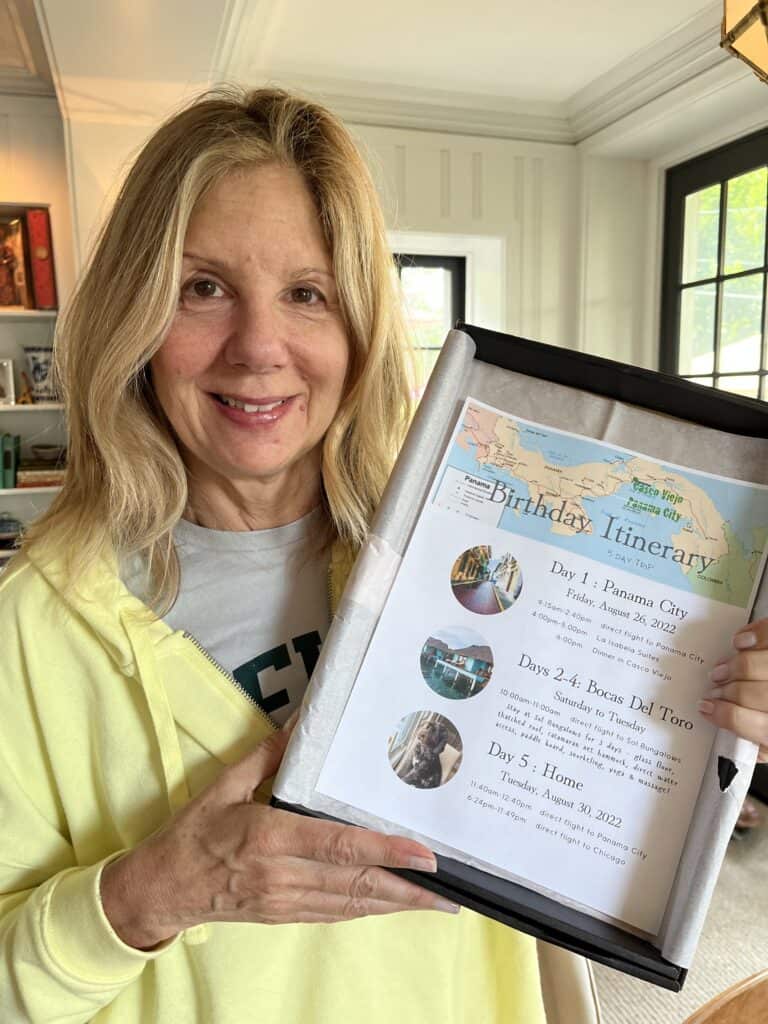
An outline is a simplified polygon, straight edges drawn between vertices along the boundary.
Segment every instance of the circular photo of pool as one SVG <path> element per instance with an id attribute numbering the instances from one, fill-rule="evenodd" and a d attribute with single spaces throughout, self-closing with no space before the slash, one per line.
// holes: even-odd
<path id="1" fill-rule="evenodd" d="M 482 692 L 490 680 L 493 669 L 493 655 L 490 647 L 481 635 L 468 627 L 459 626 L 438 629 L 431 633 L 423 645 L 420 655 L 420 669 L 425 682 L 434 692 L 443 697 L 454 700 L 470 698 Z"/>
<path id="2" fill-rule="evenodd" d="M 455 776 L 461 764 L 463 745 L 460 735 L 454 724 L 447 717 L 432 711 L 423 710 L 412 712 L 401 719 L 388 739 L 388 757 L 392 769 L 404 783 L 418 789 L 434 789 L 446 784 Z"/>
<path id="3" fill-rule="evenodd" d="M 462 606 L 473 613 L 484 615 L 498 614 L 505 611 L 515 603 L 521 594 L 523 583 L 521 567 L 516 557 L 509 552 L 492 545 L 477 545 L 462 552 L 453 564 L 450 581 L 453 595 Z"/>

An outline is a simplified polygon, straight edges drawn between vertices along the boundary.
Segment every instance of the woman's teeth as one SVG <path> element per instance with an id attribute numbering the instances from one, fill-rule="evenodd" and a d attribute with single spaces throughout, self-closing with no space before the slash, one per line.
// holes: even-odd
<path id="1" fill-rule="evenodd" d="M 218 397 L 222 403 L 231 407 L 239 409 L 249 413 L 253 412 L 258 413 L 268 412 L 285 403 L 286 399 L 279 400 L 268 404 L 250 404 L 223 395 Z"/>

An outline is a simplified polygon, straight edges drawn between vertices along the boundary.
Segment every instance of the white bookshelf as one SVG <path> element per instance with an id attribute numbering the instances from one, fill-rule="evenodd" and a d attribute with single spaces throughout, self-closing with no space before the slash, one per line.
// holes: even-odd
<path id="1" fill-rule="evenodd" d="M 54 494 L 62 488 L 59 486 L 45 486 L 43 487 L 9 488 L 0 488 L 0 497 L 11 496 L 30 496 L 38 494 Z"/>
<path id="2" fill-rule="evenodd" d="M 0 404 L 0 415 L 4 414 L 29 413 L 39 413 L 57 411 L 61 411 L 64 407 L 63 403 L 57 402 L 41 402 L 30 404 L 21 404 L 17 403 L 5 405 Z"/>
<path id="3" fill-rule="evenodd" d="M 55 321 L 57 314 L 57 310 L 18 309 L 0 308 L 0 320 L 14 321 L 18 321 L 22 322 L 26 321 L 43 320 Z"/>

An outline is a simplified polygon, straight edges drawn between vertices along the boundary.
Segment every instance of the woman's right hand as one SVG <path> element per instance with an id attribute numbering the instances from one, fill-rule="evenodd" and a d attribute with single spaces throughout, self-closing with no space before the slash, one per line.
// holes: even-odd
<path id="1" fill-rule="evenodd" d="M 457 911 L 459 907 L 384 869 L 401 867 L 434 872 L 436 868 L 433 852 L 415 841 L 291 813 L 253 802 L 254 790 L 277 771 L 291 731 L 285 729 L 270 736 L 241 761 L 224 770 L 217 780 L 179 812 L 167 825 L 124 856 L 108 864 L 102 874 L 101 893 L 104 910 L 118 936 L 128 945 L 148 950 L 186 928 L 203 923 L 224 921 L 275 924 L 294 922 L 331 922 L 414 909 Z"/>

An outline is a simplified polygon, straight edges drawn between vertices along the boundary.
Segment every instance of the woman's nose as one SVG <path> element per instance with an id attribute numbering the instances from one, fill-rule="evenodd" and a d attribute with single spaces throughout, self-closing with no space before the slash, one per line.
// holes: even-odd
<path id="1" fill-rule="evenodd" d="M 270 302 L 252 301 L 241 304 L 223 349 L 224 360 L 232 367 L 241 367 L 254 372 L 267 372 L 284 367 L 289 359 L 289 350 L 285 324 L 281 322 L 279 313 Z"/>

